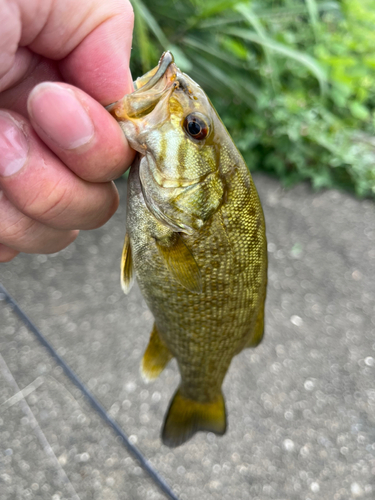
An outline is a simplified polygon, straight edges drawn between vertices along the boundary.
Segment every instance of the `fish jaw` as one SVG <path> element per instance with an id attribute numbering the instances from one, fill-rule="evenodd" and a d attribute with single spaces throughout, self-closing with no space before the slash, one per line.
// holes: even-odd
<path id="1" fill-rule="evenodd" d="M 159 65 L 138 79 L 134 83 L 135 91 L 130 94 L 126 94 L 123 98 L 118 101 L 107 106 L 107 110 L 120 122 L 127 121 L 134 119 L 139 119 L 148 115 L 148 117 L 161 100 L 165 99 L 165 95 L 171 92 L 176 85 L 176 78 L 179 71 L 174 62 L 173 55 L 169 52 L 165 52 L 159 61 Z M 139 130 L 132 134 L 128 131 L 124 130 L 129 136 L 138 134 Z M 159 116 L 159 121 L 163 118 Z"/>

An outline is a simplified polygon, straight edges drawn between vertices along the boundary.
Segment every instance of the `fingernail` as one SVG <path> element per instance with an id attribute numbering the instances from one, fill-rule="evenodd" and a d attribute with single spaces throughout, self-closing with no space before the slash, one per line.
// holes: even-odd
<path id="1" fill-rule="evenodd" d="M 40 84 L 34 89 L 30 95 L 28 104 L 29 112 L 36 123 L 51 140 L 57 144 L 60 148 L 69 150 L 74 149 L 87 143 L 91 140 L 94 134 L 94 127 L 90 118 L 82 105 L 75 96 L 73 91 L 51 82 L 45 82 Z"/>
<path id="2" fill-rule="evenodd" d="M 20 127 L 20 124 L 8 113 L 1 111 L 0 114 L 0 176 L 5 177 L 16 173 L 23 167 L 27 159 L 28 153 L 28 143 L 25 135 Z"/>

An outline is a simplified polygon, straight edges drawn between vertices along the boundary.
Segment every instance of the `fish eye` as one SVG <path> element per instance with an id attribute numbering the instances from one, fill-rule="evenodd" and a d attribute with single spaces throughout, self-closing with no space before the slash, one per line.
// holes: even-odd
<path id="1" fill-rule="evenodd" d="M 185 130 L 190 137 L 197 140 L 201 140 L 207 137 L 209 133 L 209 127 L 203 115 L 196 113 L 191 113 L 185 118 L 184 122 L 184 126 Z"/>

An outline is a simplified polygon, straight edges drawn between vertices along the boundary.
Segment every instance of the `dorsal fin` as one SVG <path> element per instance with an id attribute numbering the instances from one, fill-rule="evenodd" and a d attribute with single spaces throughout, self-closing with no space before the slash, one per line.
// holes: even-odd
<path id="1" fill-rule="evenodd" d="M 167 267 L 175 279 L 179 283 L 185 288 L 194 293 L 202 293 L 202 280 L 200 271 L 196 262 L 191 252 L 184 242 L 180 234 L 178 233 L 173 233 L 171 237 L 166 238 L 162 240 L 156 240 L 156 244 L 162 258 Z"/>
<path id="2" fill-rule="evenodd" d="M 124 293 L 128 294 L 134 282 L 135 277 L 134 268 L 132 260 L 132 255 L 129 236 L 126 232 L 122 254 L 121 263 L 121 286 Z"/>

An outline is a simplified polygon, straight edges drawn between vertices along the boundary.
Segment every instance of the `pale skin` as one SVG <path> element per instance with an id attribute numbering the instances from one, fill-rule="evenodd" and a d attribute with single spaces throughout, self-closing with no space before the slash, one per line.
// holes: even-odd
<path id="1" fill-rule="evenodd" d="M 113 215 L 118 205 L 118 194 L 112 181 L 120 176 L 130 165 L 134 156 L 118 124 L 103 106 L 115 101 L 133 90 L 129 66 L 133 21 L 133 9 L 127 0 L 0 0 L 0 262 L 9 262 L 20 252 L 33 253 L 54 253 L 64 248 L 76 238 L 80 229 L 91 229 L 101 226 Z"/>

